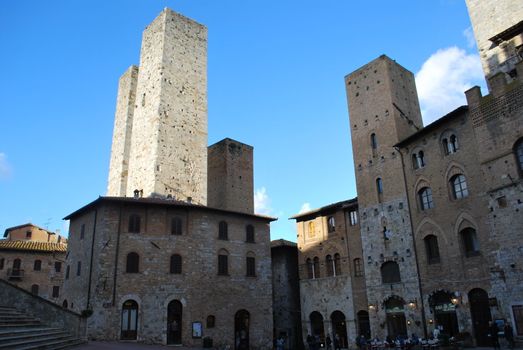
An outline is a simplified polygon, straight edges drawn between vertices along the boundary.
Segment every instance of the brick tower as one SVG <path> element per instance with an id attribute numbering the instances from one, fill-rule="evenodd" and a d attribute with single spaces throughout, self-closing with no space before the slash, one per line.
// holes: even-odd
<path id="1" fill-rule="evenodd" d="M 366 285 L 369 305 L 369 314 L 372 333 L 382 338 L 400 331 L 421 334 L 421 328 L 415 324 L 407 326 L 406 319 L 411 319 L 416 311 L 407 308 L 397 309 L 394 319 L 389 318 L 389 313 L 385 310 L 390 300 L 399 300 L 405 305 L 409 302 L 420 298 L 408 203 L 403 172 L 401 155 L 394 145 L 414 133 L 422 127 L 421 114 L 413 74 L 383 54 L 378 58 L 345 77 L 350 119 L 350 125 L 357 186 Z M 399 271 L 399 276 L 381 272 L 385 270 Z M 385 281 L 384 276 L 394 277 L 392 281 Z"/>
<path id="2" fill-rule="evenodd" d="M 144 31 L 143 36 L 139 68 L 132 67 L 121 77 L 119 90 L 109 176 L 108 196 L 134 196 L 136 189 L 141 196 L 172 197 L 183 200 L 189 199 L 205 206 L 207 202 L 207 32 L 205 27 L 166 8 Z"/>

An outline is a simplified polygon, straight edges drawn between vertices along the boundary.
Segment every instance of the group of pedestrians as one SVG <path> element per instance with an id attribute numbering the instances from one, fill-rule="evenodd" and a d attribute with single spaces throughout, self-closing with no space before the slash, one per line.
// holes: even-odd
<path id="1" fill-rule="evenodd" d="M 330 336 L 331 335 L 327 335 L 325 339 L 325 346 L 326 350 L 339 350 L 341 349 L 340 338 L 338 334 L 335 334 L 332 340 Z M 319 350 L 322 344 L 321 340 L 319 335 L 314 335 L 308 334 L 306 339 L 308 347 L 308 350 Z"/>
<path id="2" fill-rule="evenodd" d="M 496 350 L 500 350 L 499 335 L 500 330 L 496 322 L 491 321 L 489 324 L 489 330 L 488 337 L 490 338 L 492 346 Z M 509 322 L 505 321 L 503 329 L 504 336 L 507 342 L 510 349 L 514 349 L 515 345 L 514 339 L 513 330 Z"/>

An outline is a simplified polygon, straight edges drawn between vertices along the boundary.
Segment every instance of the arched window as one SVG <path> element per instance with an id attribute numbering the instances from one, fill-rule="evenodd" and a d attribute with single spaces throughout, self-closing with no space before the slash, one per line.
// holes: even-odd
<path id="1" fill-rule="evenodd" d="M 480 253 L 479 248 L 479 244 L 477 238 L 476 231 L 472 228 L 464 228 L 460 233 L 464 252 L 466 257 L 470 257 L 479 255 Z"/>
<path id="2" fill-rule="evenodd" d="M 354 270 L 354 276 L 357 277 L 362 277 L 363 275 L 363 271 L 362 262 L 361 258 L 357 258 L 353 260 Z"/>
<path id="3" fill-rule="evenodd" d="M 514 147 L 514 152 L 516 159 L 516 163 L 519 171 L 520 177 L 523 177 L 523 138 L 521 138 L 521 139 L 517 141 Z"/>
<path id="4" fill-rule="evenodd" d="M 223 221 L 222 220 L 219 224 L 219 234 L 218 238 L 222 240 L 228 240 L 228 226 L 227 222 Z"/>
<path id="5" fill-rule="evenodd" d="M 373 150 L 377 149 L 378 144 L 377 142 L 377 138 L 375 133 L 372 133 L 370 136 L 371 147 Z"/>
<path id="6" fill-rule="evenodd" d="M 182 230 L 182 219 L 179 217 L 173 217 L 171 220 L 171 234 L 174 235 L 182 235 L 183 231 Z"/>
<path id="7" fill-rule="evenodd" d="M 246 276 L 251 277 L 255 277 L 256 275 L 256 268 L 255 257 L 253 253 L 248 253 L 247 257 L 246 258 Z"/>
<path id="8" fill-rule="evenodd" d="M 128 228 L 128 232 L 131 233 L 140 233 L 140 220 L 141 222 L 140 216 L 136 214 L 133 214 L 129 216 Z"/>
<path id="9" fill-rule="evenodd" d="M 334 275 L 336 275 L 337 276 L 342 274 L 341 265 L 341 259 L 340 254 L 336 253 L 334 256 Z"/>
<path id="10" fill-rule="evenodd" d="M 41 260 L 35 260 L 34 263 L 34 271 L 41 271 L 41 262 L 42 264 Z"/>
<path id="11" fill-rule="evenodd" d="M 228 252 L 223 249 L 219 251 L 218 256 L 218 275 L 228 275 Z"/>
<path id="12" fill-rule="evenodd" d="M 335 231 L 335 220 L 334 216 L 329 216 L 327 220 L 328 233 L 336 232 Z"/>
<path id="13" fill-rule="evenodd" d="M 427 260 L 428 264 L 432 264 L 439 263 L 440 261 L 440 257 L 438 244 L 437 237 L 434 235 L 429 235 L 424 238 L 424 239 L 427 257 Z"/>
<path id="14" fill-rule="evenodd" d="M 326 258 L 326 266 L 327 276 L 329 277 L 334 275 L 334 263 L 333 259 L 331 255 L 327 255 Z"/>
<path id="15" fill-rule="evenodd" d="M 182 258 L 181 256 L 177 254 L 173 254 L 170 259 L 170 273 L 173 274 L 181 274 L 182 272 Z"/>
<path id="16" fill-rule="evenodd" d="M 399 266 L 396 262 L 390 261 L 389 261 L 382 264 L 381 269 L 382 283 L 396 283 L 401 282 L 400 272 L 399 270 Z"/>
<path id="17" fill-rule="evenodd" d="M 211 315 L 207 316 L 206 324 L 206 328 L 214 328 L 215 326 L 215 317 L 214 315 Z"/>
<path id="18" fill-rule="evenodd" d="M 314 257 L 313 262 L 314 274 L 314 278 L 319 278 L 320 276 L 320 259 L 318 257 Z"/>
<path id="19" fill-rule="evenodd" d="M 419 151 L 418 154 L 418 160 L 419 166 L 420 168 L 425 166 L 426 162 L 425 164 L 424 152 L 423 151 Z"/>
<path id="20" fill-rule="evenodd" d="M 250 243 L 254 243 L 255 241 L 255 233 L 254 226 L 250 224 L 246 226 L 246 242 Z"/>
<path id="21" fill-rule="evenodd" d="M 420 204 L 421 210 L 424 210 L 429 209 L 434 207 L 433 203 L 432 192 L 430 187 L 424 187 L 418 191 L 418 193 Z"/>
<path id="22" fill-rule="evenodd" d="M 139 255 L 134 252 L 130 252 L 132 253 L 128 253 L 126 261 L 126 272 L 129 273 L 138 273 L 139 271 Z"/>
<path id="23" fill-rule="evenodd" d="M 39 286 L 37 284 L 33 284 L 31 287 L 31 293 L 34 295 L 38 295 L 39 291 Z"/>
<path id="24" fill-rule="evenodd" d="M 383 198 L 383 183 L 381 178 L 377 178 L 376 181 L 376 189 L 378 197 L 378 201 L 381 202 L 382 202 Z"/>
<path id="25" fill-rule="evenodd" d="M 449 153 L 455 153 L 458 149 L 458 141 L 456 135 L 451 135 L 449 139 Z"/>
<path id="26" fill-rule="evenodd" d="M 412 165 L 414 169 L 418 169 L 419 167 L 418 159 L 418 155 L 415 153 L 413 154 L 412 155 Z"/>
<path id="27" fill-rule="evenodd" d="M 468 190 L 466 180 L 464 175 L 460 174 L 453 176 L 450 181 L 452 187 L 452 191 L 454 199 L 460 199 L 468 196 Z"/>
<path id="28" fill-rule="evenodd" d="M 313 279 L 314 277 L 314 269 L 312 260 L 309 257 L 306 261 L 307 272 L 307 276 L 309 279 Z"/>

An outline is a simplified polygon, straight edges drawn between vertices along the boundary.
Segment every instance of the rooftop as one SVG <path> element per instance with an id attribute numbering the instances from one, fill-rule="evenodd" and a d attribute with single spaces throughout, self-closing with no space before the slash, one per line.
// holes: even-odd
<path id="1" fill-rule="evenodd" d="M 0 240 L 0 250 L 13 250 L 22 251 L 45 252 L 67 252 L 67 245 L 60 243 L 55 243 L 32 241 L 12 241 Z"/>
<path id="2" fill-rule="evenodd" d="M 56 233 L 47 230 L 31 223 L 27 223 L 25 224 L 19 225 L 11 227 L 6 229 L 4 233 L 4 238 L 7 237 L 9 232 L 15 230 L 26 227 L 30 227 L 39 229 L 43 231 L 45 231 L 49 234 L 53 235 Z"/>
<path id="3" fill-rule="evenodd" d="M 288 219 L 295 219 L 301 221 L 297 219 L 305 219 L 309 217 L 313 217 L 323 213 L 330 213 L 334 211 L 339 209 L 343 209 L 357 206 L 357 197 L 352 199 L 342 201 L 331 204 L 306 212 L 297 214 Z"/>

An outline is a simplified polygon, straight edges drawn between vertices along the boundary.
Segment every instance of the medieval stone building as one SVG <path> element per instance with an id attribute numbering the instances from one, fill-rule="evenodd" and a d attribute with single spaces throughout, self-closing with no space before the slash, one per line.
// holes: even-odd
<path id="1" fill-rule="evenodd" d="M 124 340 L 200 347 L 204 345 L 229 346 L 235 349 L 272 346 L 272 281 L 269 225 L 273 218 L 254 214 L 253 185 L 253 148 L 229 138 L 207 148 L 207 126 L 206 69 L 207 31 L 205 27 L 166 8 L 144 31 L 139 67 L 131 66 L 120 79 L 110 166 L 107 197 L 101 197 L 66 217 L 70 222 L 70 236 L 64 290 L 64 302 L 75 311 L 88 310 L 92 315 L 88 320 L 88 335 L 89 339 Z"/>
<path id="2" fill-rule="evenodd" d="M 29 291 L 33 294 L 57 303 L 62 299 L 62 287 L 64 275 L 67 240 L 58 234 L 29 223 L 5 229 L 4 239 L 0 240 L 0 278 Z"/>
<path id="3" fill-rule="evenodd" d="M 328 215 L 316 215 L 315 211 L 296 216 L 301 268 L 309 273 L 300 276 L 304 330 L 320 335 L 346 332 L 352 342 L 358 333 L 369 335 L 357 313 L 367 311 L 370 334 L 379 337 L 416 334 L 425 337 L 436 328 L 450 336 L 470 334 L 477 345 L 488 345 L 488 321 L 502 320 L 511 324 L 517 336 L 523 336 L 523 216 L 520 212 L 523 207 L 523 8 L 519 2 L 511 0 L 495 1 L 469 0 L 468 5 L 489 90 L 485 97 L 477 86 L 466 92 L 467 103 L 427 126 L 423 126 L 413 74 L 386 56 L 381 56 L 350 74 L 345 79 L 349 108 L 350 124 L 358 197 L 354 204 L 358 209 L 360 246 L 351 252 L 362 257 L 366 305 L 359 311 L 346 296 L 358 300 L 353 275 L 343 296 L 338 292 L 339 285 L 330 286 L 330 258 L 324 260 L 319 252 L 330 253 L 330 233 Z M 328 305 L 338 302 L 347 312 L 346 329 L 336 329 L 329 318 Z M 327 232 L 314 239 L 315 221 Z M 327 266 L 327 276 L 321 272 L 323 259 Z"/>

